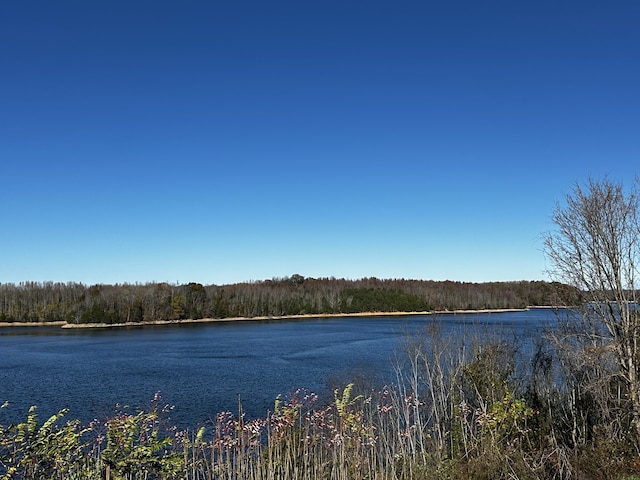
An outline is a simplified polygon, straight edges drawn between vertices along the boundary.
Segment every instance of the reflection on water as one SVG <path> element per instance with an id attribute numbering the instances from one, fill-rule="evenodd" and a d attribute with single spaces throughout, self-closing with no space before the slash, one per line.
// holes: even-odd
<path id="1" fill-rule="evenodd" d="M 522 339 L 539 332 L 542 324 L 553 319 L 551 310 L 535 309 L 525 312 L 450 314 L 441 316 L 369 317 L 198 324 L 127 329 L 67 329 L 43 327 L 0 327 L 0 403 L 8 399 L 10 407 L 0 411 L 0 424 L 23 419 L 30 405 L 37 404 L 43 418 L 62 408 L 70 408 L 69 416 L 86 422 L 111 416 L 116 405 L 146 406 L 158 390 L 165 401 L 176 406 L 171 418 L 185 426 L 194 427 L 221 411 L 237 412 L 239 399 L 248 418 L 266 415 L 278 394 L 286 394 L 296 388 L 308 388 L 321 395 L 354 380 L 376 387 L 395 382 L 394 363 L 400 357 L 407 338 L 423 334 L 435 320 L 445 334 L 482 333 L 497 328 L 504 335 L 514 335 Z"/>

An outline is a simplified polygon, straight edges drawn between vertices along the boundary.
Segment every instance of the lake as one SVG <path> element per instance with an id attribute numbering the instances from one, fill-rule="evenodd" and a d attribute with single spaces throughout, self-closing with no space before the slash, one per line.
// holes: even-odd
<path id="1" fill-rule="evenodd" d="M 175 406 L 170 418 L 182 427 L 195 428 L 222 411 L 237 412 L 239 398 L 247 418 L 262 417 L 271 409 L 278 394 L 286 395 L 296 388 L 306 388 L 321 395 L 329 395 L 333 389 L 355 380 L 366 381 L 374 388 L 395 382 L 394 365 L 401 361 L 407 338 L 422 335 L 435 320 L 446 334 L 460 335 L 462 331 L 486 332 L 490 330 L 524 339 L 539 336 L 542 326 L 556 317 L 550 308 L 515 312 L 337 318 L 230 322 L 122 329 L 63 329 L 55 327 L 0 327 L 0 404 L 7 400 L 10 406 L 0 411 L 0 425 L 23 420 L 30 405 L 37 405 L 42 420 L 62 408 L 69 408 L 68 418 L 78 418 L 85 424 L 95 418 L 102 420 L 114 414 L 116 404 L 145 407 L 159 390 L 164 402 Z"/>

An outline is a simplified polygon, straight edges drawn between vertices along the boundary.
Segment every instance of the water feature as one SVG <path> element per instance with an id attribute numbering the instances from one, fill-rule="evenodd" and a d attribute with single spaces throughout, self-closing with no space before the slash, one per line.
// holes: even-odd
<path id="1" fill-rule="evenodd" d="M 239 398 L 247 417 L 265 416 L 279 393 L 285 395 L 297 388 L 307 388 L 319 394 L 330 394 L 332 389 L 359 378 L 379 387 L 395 382 L 394 365 L 401 357 L 407 338 L 423 334 L 435 319 L 446 334 L 460 335 L 463 330 L 482 333 L 490 328 L 522 339 L 538 336 L 543 324 L 553 320 L 554 313 L 546 308 L 518 312 L 430 315 L 255 321 L 121 329 L 64 329 L 53 327 L 0 327 L 0 402 L 9 401 L 10 407 L 0 410 L 0 425 L 23 419 L 30 405 L 36 405 L 43 418 L 63 408 L 69 408 L 68 417 L 77 418 L 86 423 L 94 418 L 103 419 L 113 415 L 115 404 L 145 407 L 159 390 L 164 401 L 176 406 L 170 415 L 176 423 L 193 428 L 222 411 L 237 412 Z"/>

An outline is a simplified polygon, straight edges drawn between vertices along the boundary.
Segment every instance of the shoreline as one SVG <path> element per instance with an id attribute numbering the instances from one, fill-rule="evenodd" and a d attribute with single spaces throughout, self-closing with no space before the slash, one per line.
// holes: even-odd
<path id="1" fill-rule="evenodd" d="M 0 322 L 0 328 L 5 327 L 37 327 L 58 326 L 63 327 L 68 323 L 65 321 L 58 321 L 44 322 Z"/>
<path id="2" fill-rule="evenodd" d="M 232 317 L 222 318 L 187 319 L 177 320 L 158 320 L 154 321 L 107 324 L 92 323 L 82 324 L 72 324 L 64 321 L 44 322 L 0 322 L 0 328 L 7 327 L 29 327 L 56 326 L 67 329 L 123 328 L 153 326 L 165 326 L 189 324 L 258 321 L 281 320 L 336 318 L 378 317 L 387 316 L 399 316 L 440 315 L 486 313 L 502 313 L 528 311 L 532 309 L 557 308 L 552 306 L 530 306 L 525 308 L 497 309 L 463 310 L 396 312 L 368 312 L 329 314 L 308 314 L 281 316 Z"/>

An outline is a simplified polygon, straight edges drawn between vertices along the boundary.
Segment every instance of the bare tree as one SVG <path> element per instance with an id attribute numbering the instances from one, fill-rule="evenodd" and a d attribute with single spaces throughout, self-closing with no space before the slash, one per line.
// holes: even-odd
<path id="1" fill-rule="evenodd" d="M 575 344 L 602 351 L 608 351 L 615 360 L 615 374 L 625 387 L 626 397 L 631 404 L 633 422 L 640 439 L 640 318 L 637 302 L 637 278 L 640 256 L 638 181 L 627 192 L 621 184 L 605 179 L 601 181 L 590 180 L 584 188 L 577 185 L 571 194 L 566 197 L 566 204 L 556 206 L 552 217 L 557 229 L 545 235 L 545 251 L 553 266 L 552 275 L 557 280 L 574 286 L 582 292 L 584 300 L 579 318 L 582 328 L 574 331 L 574 339 L 581 335 L 583 339 Z"/>

